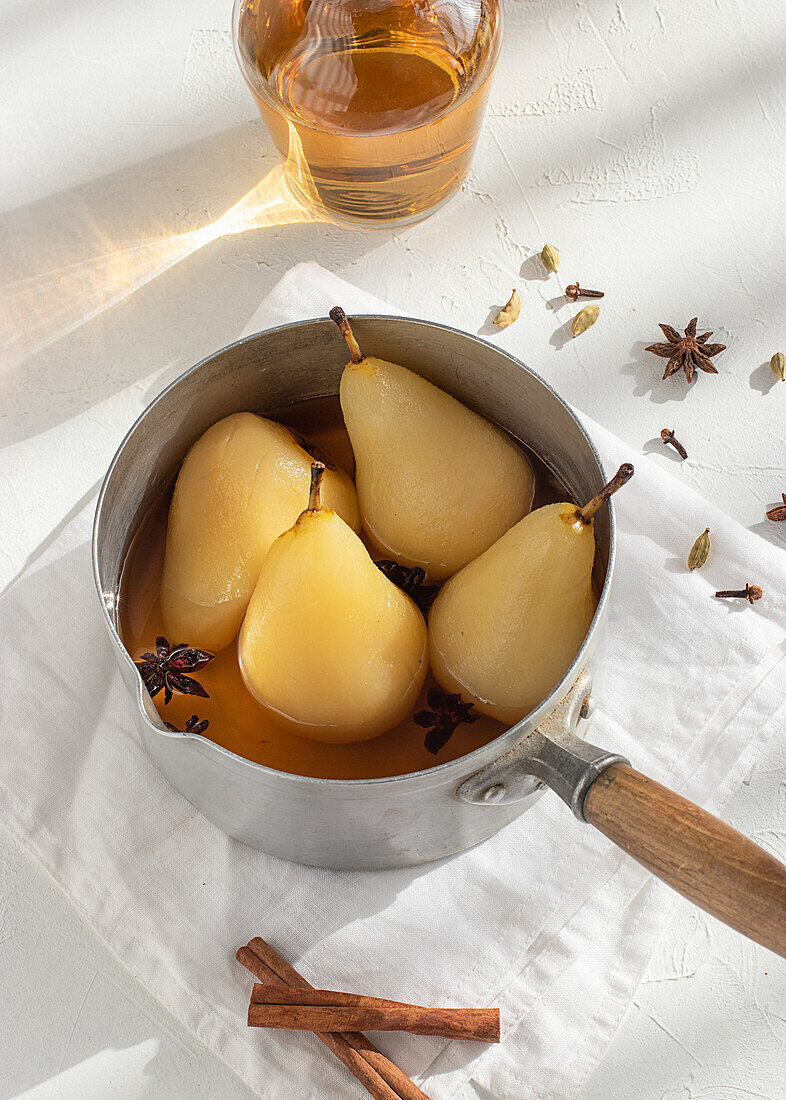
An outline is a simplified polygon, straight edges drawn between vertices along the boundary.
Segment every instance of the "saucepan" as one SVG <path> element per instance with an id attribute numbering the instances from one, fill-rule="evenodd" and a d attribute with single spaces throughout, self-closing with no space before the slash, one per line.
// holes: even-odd
<path id="1" fill-rule="evenodd" d="M 615 530 L 613 505 L 596 518 L 596 586 L 600 595 L 596 614 L 576 659 L 548 697 L 523 721 L 470 754 L 423 771 L 386 778 L 338 780 L 297 776 L 246 760 L 198 734 L 166 730 L 117 631 L 119 578 L 130 541 L 148 508 L 173 479 L 187 450 L 210 425 L 236 411 L 270 412 L 312 398 L 336 394 L 345 358 L 331 321 L 325 319 L 287 325 L 251 336 L 216 352 L 181 376 L 150 404 L 128 433 L 109 467 L 99 498 L 93 533 L 94 579 L 124 678 L 135 700 L 140 736 L 151 758 L 174 788 L 228 835 L 276 856 L 301 863 L 341 869 L 382 869 L 441 859 L 478 844 L 526 811 L 549 787 L 561 797 L 579 820 L 593 825 L 675 889 L 722 920 L 780 954 L 786 955 L 786 868 L 745 837 L 706 812 L 633 769 L 621 755 L 593 746 L 584 738 L 593 714 L 593 677 L 598 671 L 598 644 L 612 596 Z M 482 340 L 452 328 L 418 320 L 369 316 L 352 318 L 359 342 L 380 357 L 405 364 L 531 446 L 577 501 L 589 500 L 608 480 L 591 439 L 558 394 L 520 361 Z"/>

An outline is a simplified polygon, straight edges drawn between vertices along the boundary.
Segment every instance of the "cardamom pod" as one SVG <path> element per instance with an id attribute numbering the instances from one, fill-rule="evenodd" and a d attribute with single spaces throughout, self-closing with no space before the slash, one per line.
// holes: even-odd
<path id="1" fill-rule="evenodd" d="M 506 328 L 515 322 L 519 316 L 521 311 L 521 301 L 517 290 L 514 288 L 509 300 L 496 316 L 493 323 L 500 328 Z"/>
<path id="2" fill-rule="evenodd" d="M 599 315 L 600 306 L 596 304 L 592 304 L 585 307 L 576 314 L 571 323 L 571 331 L 573 339 L 584 332 L 595 323 Z"/>
<path id="3" fill-rule="evenodd" d="M 708 557 L 710 546 L 709 527 L 696 539 L 688 557 L 688 569 L 692 571 L 703 566 Z"/>
<path id="4" fill-rule="evenodd" d="M 560 264 L 560 255 L 556 248 L 546 243 L 543 248 L 541 254 L 541 259 L 546 269 L 552 272 L 557 272 Z"/>
<path id="5" fill-rule="evenodd" d="M 778 352 L 773 355 L 770 361 L 771 370 L 774 375 L 782 381 L 786 381 L 786 357 L 783 352 Z"/>

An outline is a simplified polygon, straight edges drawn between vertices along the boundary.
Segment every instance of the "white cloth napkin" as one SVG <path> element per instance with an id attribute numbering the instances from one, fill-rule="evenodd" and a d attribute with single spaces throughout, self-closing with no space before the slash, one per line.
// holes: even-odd
<path id="1" fill-rule="evenodd" d="M 310 1035 L 248 1031 L 244 1022 L 251 977 L 233 961 L 235 949 L 256 933 L 272 941 L 312 982 L 427 1004 L 499 1005 L 503 1015 L 503 1043 L 490 1047 L 409 1036 L 383 1035 L 379 1043 L 436 1100 L 455 1096 L 470 1077 L 501 1098 L 569 1097 L 599 1061 L 629 1003 L 671 902 L 669 892 L 549 794 L 525 815 L 475 850 L 436 865 L 379 873 L 339 873 L 287 864 L 226 838 L 170 788 L 147 758 L 136 735 L 134 705 L 120 682 L 93 588 L 88 541 L 93 509 L 91 501 L 0 599 L 0 651 L 2 655 L 0 807 L 3 821 L 52 873 L 99 934 L 152 993 L 266 1099 L 357 1098 L 359 1087 Z M 605 676 L 590 739 L 622 752 L 650 775 L 717 809 L 752 764 L 764 738 L 784 725 L 785 556 L 590 422 L 608 470 L 633 458 L 636 480 L 617 499 L 620 535 L 616 580 L 605 647 Z M 301 265 L 287 274 L 252 319 L 247 331 L 324 313 L 337 301 L 351 311 L 396 312 L 314 265 Z M 712 600 L 713 588 L 750 579 L 762 584 L 766 596 L 753 607 Z M 688 575 L 683 561 L 698 531 L 712 527 L 713 553 L 702 571 Z M 129 392 L 126 421 L 117 420 L 117 441 L 140 406 L 137 389 Z"/>

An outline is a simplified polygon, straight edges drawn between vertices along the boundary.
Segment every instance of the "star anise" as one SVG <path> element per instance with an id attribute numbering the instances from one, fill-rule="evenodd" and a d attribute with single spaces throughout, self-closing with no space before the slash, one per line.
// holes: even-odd
<path id="1" fill-rule="evenodd" d="M 431 687 L 427 694 L 427 701 L 432 710 L 421 710 L 414 715 L 414 723 L 428 730 L 424 740 L 424 746 L 429 753 L 436 754 L 445 745 L 460 724 L 472 723 L 481 717 L 474 709 L 471 703 L 462 702 L 460 694 L 444 692 L 440 687 Z"/>
<path id="2" fill-rule="evenodd" d="M 766 516 L 769 520 L 776 521 L 786 521 L 786 493 L 782 493 L 783 504 L 775 507 L 766 512 Z"/>
<path id="3" fill-rule="evenodd" d="M 688 384 L 693 381 L 695 367 L 710 374 L 718 374 L 717 370 L 710 359 L 726 349 L 726 345 L 705 343 L 713 332 L 706 332 L 696 337 L 697 318 L 694 317 L 686 327 L 684 335 L 680 335 L 672 326 L 665 324 L 659 325 L 667 339 L 668 343 L 658 343 L 648 346 L 645 350 L 669 360 L 662 378 L 666 378 L 683 368 Z"/>
<path id="4" fill-rule="evenodd" d="M 427 615 L 439 590 L 439 585 L 423 585 L 426 575 L 424 570 L 420 567 L 407 568 L 392 560 L 382 560 L 375 563 L 380 570 L 389 580 L 412 598 L 424 615 Z"/>
<path id="5" fill-rule="evenodd" d="M 215 654 L 189 647 L 183 643 L 173 647 L 165 637 L 160 636 L 156 638 L 156 653 L 144 653 L 141 660 L 135 663 L 151 697 L 155 697 L 163 688 L 165 705 L 170 702 L 174 691 L 185 694 L 209 698 L 207 691 L 193 678 L 184 674 L 197 671 L 213 660 Z"/>
<path id="6" fill-rule="evenodd" d="M 176 726 L 168 722 L 163 723 L 171 732 L 183 732 L 193 734 L 202 734 L 209 726 L 209 720 L 200 720 L 198 715 L 194 714 L 187 720 L 183 731 L 179 730 Z"/>

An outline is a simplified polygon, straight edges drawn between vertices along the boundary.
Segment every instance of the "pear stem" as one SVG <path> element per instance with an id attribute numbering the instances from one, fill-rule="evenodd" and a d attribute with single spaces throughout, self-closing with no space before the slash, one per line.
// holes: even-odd
<path id="1" fill-rule="evenodd" d="M 335 306 L 329 311 L 329 315 L 339 329 L 346 342 L 350 352 L 351 361 L 354 363 L 360 363 L 364 357 L 356 340 L 345 311 L 339 306 Z"/>
<path id="2" fill-rule="evenodd" d="M 610 481 L 584 506 L 577 511 L 577 516 L 580 521 L 586 524 L 590 522 L 595 513 L 605 502 L 634 475 L 634 467 L 629 463 L 624 463 Z"/>
<path id="3" fill-rule="evenodd" d="M 311 473 L 310 488 L 308 506 L 308 511 L 319 511 L 321 508 L 321 483 L 326 468 L 323 463 L 318 461 L 311 464 Z"/>

